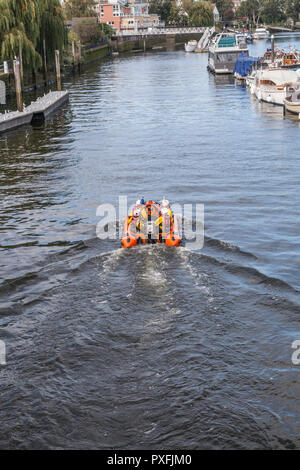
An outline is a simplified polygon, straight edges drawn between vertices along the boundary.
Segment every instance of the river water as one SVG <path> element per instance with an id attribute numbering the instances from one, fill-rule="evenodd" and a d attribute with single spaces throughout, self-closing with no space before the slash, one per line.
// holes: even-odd
<path id="1" fill-rule="evenodd" d="M 299 230 L 300 120 L 283 114 L 282 108 L 256 102 L 245 87 L 235 83 L 231 77 L 215 77 L 206 72 L 207 55 L 172 51 L 122 56 L 86 67 L 83 74 L 64 82 L 71 94 L 70 103 L 46 124 L 0 136 L 0 280 L 0 338 L 6 345 L 6 365 L 0 366 L 0 448 L 193 449 L 291 449 L 300 447 L 299 366 L 292 364 L 292 342 L 300 338 L 300 259 Z M 165 196 L 174 204 L 204 204 L 205 240 L 203 250 L 189 246 L 173 249 L 155 245 L 122 251 L 119 240 L 100 240 L 96 237 L 97 207 L 104 202 L 117 206 L 119 195 L 127 196 L 130 205 L 138 198 L 159 199 Z M 251 54 L 263 53 L 268 43 L 261 41 L 251 47 Z M 299 44 L 297 37 L 276 39 L 277 45 Z"/>

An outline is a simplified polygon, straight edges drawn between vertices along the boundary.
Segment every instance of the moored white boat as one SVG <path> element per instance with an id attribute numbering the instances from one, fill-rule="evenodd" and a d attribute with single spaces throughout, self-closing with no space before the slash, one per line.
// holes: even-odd
<path id="1" fill-rule="evenodd" d="M 192 41 L 188 41 L 188 43 L 185 43 L 185 51 L 188 52 L 194 52 L 197 46 L 197 44 L 198 44 L 196 40 L 190 40 Z"/>
<path id="2" fill-rule="evenodd" d="M 215 36 L 209 45 L 208 64 L 208 69 L 212 72 L 216 74 L 232 74 L 234 70 L 235 64 L 239 56 L 243 51 L 248 56 L 248 47 L 246 43 L 244 38 L 237 38 L 234 33 L 222 33 Z"/>
<path id="3" fill-rule="evenodd" d="M 253 34 L 253 39 L 268 39 L 270 36 L 270 32 L 264 27 L 258 27 Z"/>
<path id="4" fill-rule="evenodd" d="M 298 80 L 298 76 L 296 72 L 291 70 L 283 69 L 267 69 L 263 70 L 258 70 L 255 76 L 255 82 L 251 86 L 251 92 L 255 94 L 255 95 L 259 101 L 263 101 L 272 104 L 279 105 L 283 106 L 286 93 L 285 88 L 288 83 L 296 83 Z"/>
<path id="5" fill-rule="evenodd" d="M 254 90 L 253 88 L 255 84 L 256 74 L 257 74 L 257 70 L 253 69 L 251 73 L 246 77 L 246 84 L 250 89 L 251 93 L 254 94 Z"/>
<path id="6" fill-rule="evenodd" d="M 295 114 L 298 114 L 300 118 L 300 82 L 297 83 L 292 83 L 287 85 L 286 88 L 286 95 L 283 101 L 284 106 L 285 110 Z"/>

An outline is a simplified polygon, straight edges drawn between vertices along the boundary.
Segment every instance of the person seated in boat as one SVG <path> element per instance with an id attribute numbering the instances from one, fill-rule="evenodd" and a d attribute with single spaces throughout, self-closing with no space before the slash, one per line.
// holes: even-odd
<path id="1" fill-rule="evenodd" d="M 141 209 L 139 216 L 139 222 L 138 229 L 145 234 L 149 234 L 149 227 L 154 233 L 158 232 L 159 224 L 160 211 L 160 207 L 159 203 L 150 200 L 144 203 L 144 205 Z"/>
<path id="2" fill-rule="evenodd" d="M 160 226 L 162 233 L 169 233 L 171 230 L 173 226 L 174 220 L 174 215 L 170 207 L 170 204 L 168 200 L 164 199 L 163 199 L 160 204 L 161 208 L 161 214 L 159 224 L 160 222 Z"/>
<path id="3" fill-rule="evenodd" d="M 130 224 L 131 222 L 139 231 L 140 225 L 140 219 L 141 211 L 142 211 L 145 204 L 145 202 L 143 198 L 141 199 L 136 201 L 135 205 L 129 213 L 128 223 Z"/>

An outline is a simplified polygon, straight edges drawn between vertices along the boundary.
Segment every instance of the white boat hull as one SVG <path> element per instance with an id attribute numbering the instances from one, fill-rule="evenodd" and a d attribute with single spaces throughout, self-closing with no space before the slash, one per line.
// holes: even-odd
<path id="1" fill-rule="evenodd" d="M 185 51 L 188 52 L 194 52 L 197 46 L 197 42 L 195 40 L 195 44 L 187 43 L 185 45 Z"/>
<path id="2" fill-rule="evenodd" d="M 300 102 L 294 102 L 294 103 L 289 101 L 285 99 L 284 100 L 284 105 L 285 109 L 292 113 L 300 115 Z"/>
<path id="3" fill-rule="evenodd" d="M 261 70 L 256 73 L 255 83 L 251 85 L 250 89 L 253 90 L 255 95 L 259 101 L 263 101 L 272 104 L 282 106 L 284 105 L 284 101 L 286 97 L 286 84 L 298 82 L 298 76 L 296 72 L 291 70 L 281 69 L 264 69 L 266 70 Z"/>
<path id="4" fill-rule="evenodd" d="M 270 36 L 270 32 L 264 28 L 262 27 L 263 28 L 259 28 L 254 31 L 253 36 L 252 34 L 253 39 L 268 39 Z"/>
<path id="5" fill-rule="evenodd" d="M 253 35 L 253 39 L 257 40 L 262 39 L 268 39 L 270 35 L 266 33 L 256 34 L 254 33 Z"/>
<path id="6" fill-rule="evenodd" d="M 276 105 L 283 106 L 283 102 L 285 97 L 285 91 L 275 91 L 268 89 L 259 88 L 255 87 L 255 95 L 259 101 L 262 101 L 267 103 Z"/>

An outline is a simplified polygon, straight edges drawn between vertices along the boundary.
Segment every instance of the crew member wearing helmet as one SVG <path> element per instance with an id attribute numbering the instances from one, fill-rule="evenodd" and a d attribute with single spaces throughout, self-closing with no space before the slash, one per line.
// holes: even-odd
<path id="1" fill-rule="evenodd" d="M 130 211 L 129 215 L 128 224 L 133 223 L 133 224 L 136 228 L 138 231 L 140 228 L 140 217 L 141 211 L 143 208 L 145 204 L 145 202 L 143 198 L 141 199 L 136 201 L 135 205 L 131 211 Z"/>
<path id="2" fill-rule="evenodd" d="M 164 198 L 161 202 L 160 207 L 161 205 L 161 213 L 160 222 L 161 232 L 164 234 L 168 234 L 171 230 L 173 225 L 174 219 L 174 215 L 171 209 L 170 208 L 170 204 L 168 200 Z"/>

